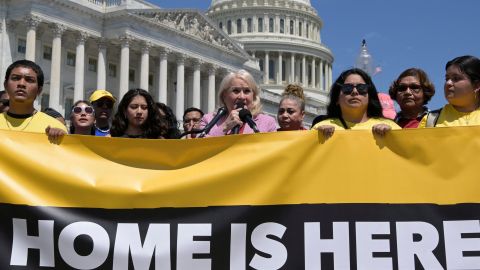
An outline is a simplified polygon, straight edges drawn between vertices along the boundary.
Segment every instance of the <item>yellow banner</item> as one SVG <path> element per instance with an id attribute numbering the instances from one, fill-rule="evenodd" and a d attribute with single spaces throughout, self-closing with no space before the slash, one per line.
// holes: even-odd
<path id="1" fill-rule="evenodd" d="M 66 136 L 59 145 L 50 144 L 44 134 L 23 133 L 0 131 L 0 203 L 41 206 L 103 208 L 112 209 L 176 207 L 342 203 L 428 203 L 439 204 L 480 203 L 480 189 L 478 157 L 480 150 L 480 127 L 460 127 L 455 128 L 417 129 L 393 131 L 384 138 L 374 137 L 370 131 L 338 131 L 326 142 L 317 131 L 285 132 L 234 136 L 189 140 L 149 140 L 93 137 L 87 136 Z"/>

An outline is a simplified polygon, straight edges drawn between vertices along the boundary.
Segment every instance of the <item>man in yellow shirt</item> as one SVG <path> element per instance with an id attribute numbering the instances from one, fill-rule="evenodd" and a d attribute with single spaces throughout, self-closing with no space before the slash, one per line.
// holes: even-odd
<path id="1" fill-rule="evenodd" d="M 28 60 L 19 60 L 10 65 L 7 70 L 5 75 L 4 86 L 9 96 L 9 109 L 0 115 L 0 129 L 29 132 L 46 133 L 51 141 L 57 142 L 67 131 L 66 127 L 57 120 L 43 113 L 36 110 L 33 105 L 36 98 L 41 92 L 43 87 L 44 77 L 43 72 L 39 66 L 33 62 Z"/>

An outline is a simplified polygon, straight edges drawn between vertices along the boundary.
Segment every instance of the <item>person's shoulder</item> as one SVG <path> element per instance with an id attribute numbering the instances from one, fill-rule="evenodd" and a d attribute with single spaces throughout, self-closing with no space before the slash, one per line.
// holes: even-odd
<path id="1" fill-rule="evenodd" d="M 321 126 L 327 125 L 334 126 L 336 128 L 343 128 L 339 119 L 337 118 L 329 118 L 324 120 L 323 120 L 315 124 L 312 128 L 312 129 L 316 129 Z"/>
<path id="2" fill-rule="evenodd" d="M 263 113 L 259 113 L 255 118 L 257 118 L 259 120 L 267 121 L 271 121 L 275 122 L 276 121 L 275 118 L 269 115 Z"/>
<path id="3" fill-rule="evenodd" d="M 216 114 L 215 112 L 210 112 L 205 114 L 204 114 L 202 118 L 203 120 L 208 122 L 212 119 L 213 119 Z"/>
<path id="4" fill-rule="evenodd" d="M 8 126 L 7 125 L 6 112 L 2 112 L 4 113 L 0 113 L 0 129 L 7 129 Z"/>
<path id="5" fill-rule="evenodd" d="M 68 132 L 66 126 L 56 119 L 42 112 L 38 112 L 37 111 L 36 116 L 38 120 L 36 120 L 45 124 L 45 126 L 48 126 L 61 129 L 65 131 L 66 132 Z"/>
<path id="6" fill-rule="evenodd" d="M 371 123 L 374 124 L 385 124 L 389 126 L 393 129 L 401 129 L 401 127 L 394 121 L 388 118 L 370 118 L 370 120 L 375 123 Z"/>

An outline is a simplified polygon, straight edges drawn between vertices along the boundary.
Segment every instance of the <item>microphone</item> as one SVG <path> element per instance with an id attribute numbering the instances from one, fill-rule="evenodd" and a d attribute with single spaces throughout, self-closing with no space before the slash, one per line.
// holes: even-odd
<path id="1" fill-rule="evenodd" d="M 244 122 L 246 122 L 255 133 L 259 133 L 260 132 L 257 127 L 256 123 L 253 121 L 251 112 L 247 109 L 243 108 L 245 109 L 240 110 L 239 115 L 240 119 Z"/>
<path id="2" fill-rule="evenodd" d="M 218 109 L 217 113 L 213 119 L 207 124 L 199 136 L 199 138 L 202 138 L 206 136 L 217 122 L 227 113 L 227 109 L 224 107 L 222 107 Z"/>
<path id="3" fill-rule="evenodd" d="M 235 109 L 243 108 L 245 104 L 244 101 L 238 100 L 235 105 Z M 240 130 L 240 125 L 237 125 L 233 127 L 231 131 L 232 131 L 231 134 L 238 134 Z M 242 122 L 244 122 L 243 119 Z"/>

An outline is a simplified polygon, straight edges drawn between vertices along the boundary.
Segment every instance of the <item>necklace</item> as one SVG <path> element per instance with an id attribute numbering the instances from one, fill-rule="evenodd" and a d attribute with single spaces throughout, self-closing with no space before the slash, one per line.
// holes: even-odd
<path id="1" fill-rule="evenodd" d="M 109 133 L 110 132 L 110 128 L 104 129 L 102 129 L 98 127 L 94 124 L 95 129 L 96 129 L 103 133 Z"/>
<path id="2" fill-rule="evenodd" d="M 20 129 L 16 129 L 12 126 L 7 118 L 18 119 L 18 118 L 13 117 L 8 114 L 9 113 L 5 114 L 5 118 L 6 124 L 9 130 L 24 131 L 31 123 L 33 119 L 36 115 L 37 111 L 36 110 L 31 114 L 33 115 L 29 117 L 30 119 L 26 125 L 22 128 Z"/>

